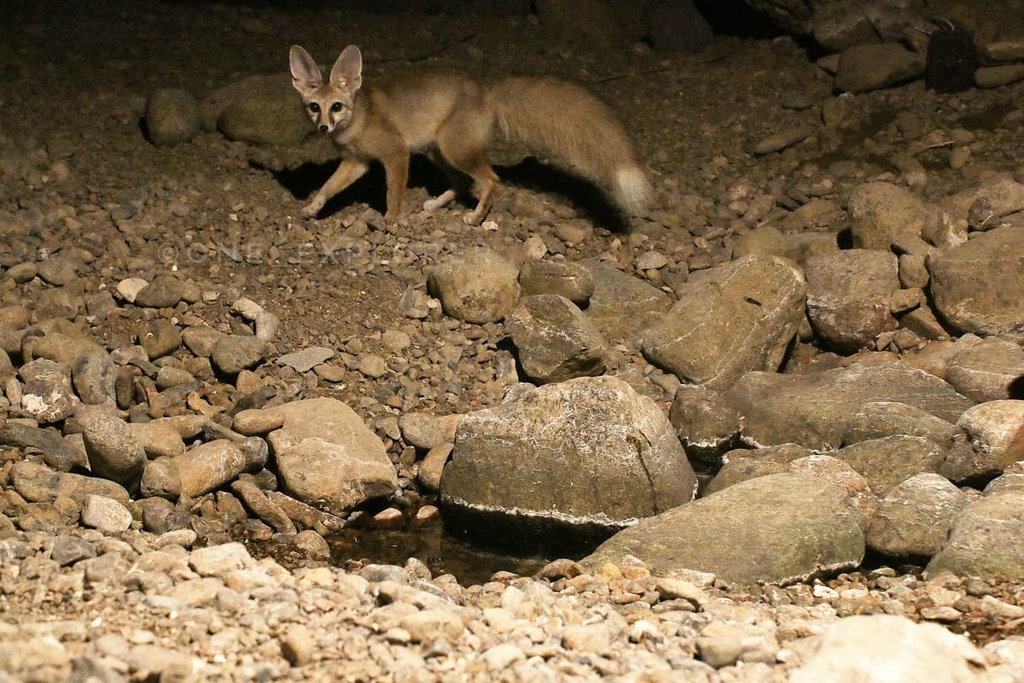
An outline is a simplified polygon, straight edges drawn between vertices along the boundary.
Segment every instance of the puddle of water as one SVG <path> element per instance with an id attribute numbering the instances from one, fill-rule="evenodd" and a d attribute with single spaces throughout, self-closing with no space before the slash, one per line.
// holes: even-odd
<path id="1" fill-rule="evenodd" d="M 327 538 L 335 564 L 342 565 L 349 561 L 363 561 L 403 566 L 409 558 L 414 557 L 425 563 L 434 575 L 453 574 L 463 587 L 485 583 L 498 571 L 507 571 L 524 576 L 532 576 L 552 558 L 539 555 L 524 555 L 481 547 L 446 532 L 443 524 L 436 523 L 419 528 L 396 530 L 362 529 L 348 529 L 341 533 Z"/>

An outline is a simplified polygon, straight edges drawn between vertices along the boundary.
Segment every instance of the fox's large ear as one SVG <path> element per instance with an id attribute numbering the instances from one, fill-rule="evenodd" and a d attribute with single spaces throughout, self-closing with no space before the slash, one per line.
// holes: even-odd
<path id="1" fill-rule="evenodd" d="M 296 45 L 291 47 L 289 56 L 291 73 L 295 89 L 304 96 L 308 93 L 320 87 L 323 81 L 322 73 L 309 53 L 300 46 Z"/>
<path id="2" fill-rule="evenodd" d="M 343 50 L 333 66 L 330 76 L 330 83 L 340 86 L 346 87 L 352 91 L 358 90 L 361 86 L 362 57 L 359 48 L 353 44 Z"/>

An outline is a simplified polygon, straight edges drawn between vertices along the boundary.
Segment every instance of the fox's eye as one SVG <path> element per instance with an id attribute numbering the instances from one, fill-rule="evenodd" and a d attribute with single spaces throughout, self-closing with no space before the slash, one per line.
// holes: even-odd
<path id="1" fill-rule="evenodd" d="M 340 112 L 342 109 L 342 103 L 338 102 L 333 102 L 331 105 L 330 110 L 333 112 Z"/>
<path id="2" fill-rule="evenodd" d="M 319 113 L 320 111 L 320 107 L 318 103 L 313 102 L 308 104 L 308 108 L 311 112 L 315 113 Z"/>

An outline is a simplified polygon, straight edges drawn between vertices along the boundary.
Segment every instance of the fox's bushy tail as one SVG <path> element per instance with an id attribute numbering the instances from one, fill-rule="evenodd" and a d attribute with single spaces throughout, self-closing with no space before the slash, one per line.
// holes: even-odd
<path id="1" fill-rule="evenodd" d="M 595 182 L 611 193 L 621 208 L 633 215 L 642 215 L 653 193 L 643 170 L 638 163 L 629 137 L 610 107 L 582 87 L 553 77 L 514 77 L 501 80 L 491 87 L 489 100 L 495 112 L 498 125 L 506 137 L 517 140 L 527 146 L 551 154 L 567 165 L 569 169 Z"/>

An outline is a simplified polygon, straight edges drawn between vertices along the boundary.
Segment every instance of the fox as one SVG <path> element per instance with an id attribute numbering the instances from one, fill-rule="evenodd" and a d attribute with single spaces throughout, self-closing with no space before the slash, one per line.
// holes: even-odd
<path id="1" fill-rule="evenodd" d="M 469 177 L 477 204 L 462 217 L 466 224 L 479 225 L 487 215 L 500 180 L 487 160 L 487 152 L 499 131 L 505 138 L 558 158 L 569 170 L 598 185 L 612 196 L 620 209 L 633 216 L 643 213 L 653 190 L 638 161 L 631 140 L 611 107 L 583 87 L 552 76 L 506 77 L 486 85 L 459 71 L 403 71 L 364 86 L 362 53 L 355 44 L 343 48 L 326 79 L 309 52 L 296 44 L 290 48 L 290 70 L 293 83 L 316 130 L 329 137 L 342 156 L 337 169 L 302 210 L 304 217 L 317 217 L 326 202 L 364 175 L 374 160 L 382 164 L 386 178 L 386 221 L 400 218 L 407 186 L 411 153 L 425 153 L 447 176 L 451 188 L 424 203 L 423 209 L 430 212 L 452 203 Z"/>

